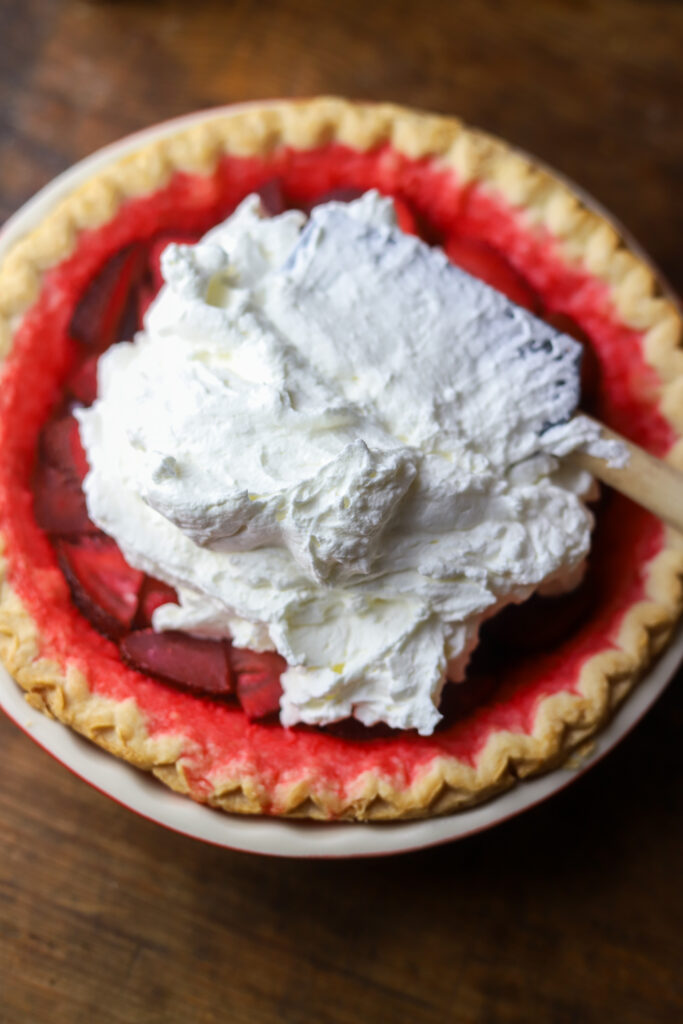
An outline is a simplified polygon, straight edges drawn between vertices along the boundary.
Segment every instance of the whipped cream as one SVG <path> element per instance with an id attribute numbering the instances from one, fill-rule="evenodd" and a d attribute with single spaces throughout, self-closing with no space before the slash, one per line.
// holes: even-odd
<path id="1" fill-rule="evenodd" d="M 539 587 L 553 592 L 576 584 L 589 548 L 592 517 L 583 502 L 591 478 L 559 464 L 555 456 L 585 443 L 590 432 L 579 416 L 568 422 L 579 398 L 579 346 L 449 263 L 442 252 L 397 229 L 392 202 L 371 191 L 354 203 L 318 206 L 308 219 L 296 210 L 269 219 L 254 195 L 195 246 L 170 245 L 161 259 L 165 283 L 134 341 L 113 346 L 98 362 L 99 397 L 92 407 L 77 412 L 89 465 L 84 487 L 91 519 L 117 541 L 129 563 L 175 586 L 181 603 L 157 609 L 153 627 L 231 638 L 236 646 L 277 650 L 289 663 L 282 677 L 281 722 L 324 724 L 353 715 L 366 725 L 383 722 L 429 735 L 439 720 L 438 702 L 446 678 L 461 680 L 482 621 L 509 602 L 521 602 Z"/>

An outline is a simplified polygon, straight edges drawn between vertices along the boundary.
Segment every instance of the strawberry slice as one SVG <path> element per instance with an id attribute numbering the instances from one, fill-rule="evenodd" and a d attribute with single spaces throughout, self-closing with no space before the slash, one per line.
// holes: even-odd
<path id="1" fill-rule="evenodd" d="M 304 211 L 309 214 L 314 207 L 329 202 L 339 202 L 346 203 L 354 201 L 363 195 L 363 190 L 350 186 L 348 187 L 340 187 L 329 190 L 306 203 L 301 206 Z"/>
<path id="2" fill-rule="evenodd" d="M 120 643 L 121 655 L 131 666 L 145 673 L 154 675 L 197 692 L 214 695 L 224 695 L 233 692 L 233 680 L 227 645 L 224 641 L 199 638 L 180 632 L 155 632 L 152 628 L 129 633 Z"/>
<path id="3" fill-rule="evenodd" d="M 40 443 L 40 458 L 48 464 L 61 471 L 80 485 L 89 468 L 80 437 L 78 422 L 72 414 L 67 413 L 56 417 L 46 423 L 41 434 Z"/>
<path id="4" fill-rule="evenodd" d="M 79 485 L 75 485 L 72 479 L 59 470 L 45 463 L 38 463 L 33 480 L 34 514 L 37 525 L 51 535 L 65 537 L 75 537 L 84 534 L 99 532 L 89 518 L 85 498 Z"/>
<path id="5" fill-rule="evenodd" d="M 230 652 L 232 667 L 236 675 L 236 692 L 241 705 L 247 717 L 251 720 L 262 718 L 279 710 L 279 703 L 282 692 L 280 677 L 287 666 L 286 661 L 279 655 L 274 652 L 256 652 L 246 649 L 231 647 Z"/>
<path id="6" fill-rule="evenodd" d="M 102 352 L 115 341 L 130 338 L 131 334 L 130 312 L 134 289 L 145 271 L 146 261 L 145 247 L 139 242 L 123 249 L 113 256 L 88 286 L 77 305 L 70 324 L 70 333 L 77 340 L 92 350 Z"/>
<path id="7" fill-rule="evenodd" d="M 89 467 L 81 444 L 77 421 L 68 413 L 49 420 L 41 434 L 38 459 L 33 478 L 34 512 L 37 524 L 48 533 L 61 536 L 72 536 L 84 533 L 94 533 L 98 530 L 89 520 L 81 483 Z"/>
<path id="8" fill-rule="evenodd" d="M 98 356 L 90 356 L 78 364 L 72 371 L 67 379 L 65 389 L 68 396 L 83 405 L 88 406 L 93 403 L 97 395 L 97 370 Z"/>
<path id="9" fill-rule="evenodd" d="M 507 606 L 482 627 L 480 648 L 486 646 L 502 656 L 507 652 L 529 654 L 556 648 L 574 632 L 591 614 L 596 600 L 595 589 L 587 577 L 574 591 L 556 596 L 543 596 L 536 594 L 521 604 Z"/>
<path id="10" fill-rule="evenodd" d="M 581 405 L 586 412 L 594 408 L 597 398 L 601 391 L 600 382 L 601 370 L 599 361 L 589 337 L 581 327 L 569 316 L 560 312 L 551 312 L 543 315 L 543 319 L 557 330 L 570 335 L 582 344 L 583 350 L 581 365 Z"/>
<path id="11" fill-rule="evenodd" d="M 144 283 L 138 288 L 137 299 L 137 328 L 142 330 L 144 317 L 149 307 L 156 296 L 158 289 L 150 283 Z"/>
<path id="12" fill-rule="evenodd" d="M 281 178 L 272 178 L 261 186 L 257 191 L 267 212 L 271 217 L 282 214 L 287 208 Z"/>
<path id="13" fill-rule="evenodd" d="M 142 572 L 129 566 L 114 541 L 103 535 L 98 537 L 81 538 L 77 544 L 61 540 L 57 542 L 57 552 L 60 565 L 69 584 L 74 601 L 79 609 L 98 630 L 113 639 L 119 639 L 131 626 L 137 610 L 139 595 L 144 576 Z"/>
<path id="14" fill-rule="evenodd" d="M 445 242 L 444 249 L 450 260 L 472 275 L 478 278 L 504 294 L 513 302 L 536 313 L 539 303 L 535 293 L 503 255 L 485 242 L 461 236 L 453 235 Z"/>
<path id="15" fill-rule="evenodd" d="M 154 578 L 146 576 L 143 582 L 139 600 L 138 613 L 135 621 L 141 626 L 151 626 L 152 616 L 155 610 L 164 604 L 171 603 L 178 603 L 178 598 L 175 590 L 168 585 Z"/>

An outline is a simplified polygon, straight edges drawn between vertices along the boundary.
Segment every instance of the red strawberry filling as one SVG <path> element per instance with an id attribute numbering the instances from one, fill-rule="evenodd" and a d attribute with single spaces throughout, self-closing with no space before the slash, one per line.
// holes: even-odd
<path id="1" fill-rule="evenodd" d="M 613 498 L 601 509 L 589 581 L 571 596 L 533 600 L 503 613 L 487 625 L 467 683 L 445 688 L 444 722 L 433 738 L 360 729 L 350 737 L 321 730 L 282 730 L 278 724 L 245 725 L 246 720 L 265 717 L 278 708 L 284 662 L 279 656 L 231 649 L 230 644 L 170 633 L 156 634 L 149 627 L 154 609 L 176 596 L 170 588 L 128 567 L 117 548 L 88 522 L 80 486 L 84 468 L 64 401 L 92 402 L 96 390 L 95 355 L 134 330 L 159 284 L 159 255 L 168 240 L 192 241 L 227 215 L 248 192 L 258 189 L 271 214 L 293 205 L 308 209 L 325 198 L 352 199 L 370 186 L 401 197 L 398 213 L 403 230 L 419 231 L 430 244 L 439 239 L 451 258 L 519 302 L 580 338 L 590 354 L 585 389 L 601 417 L 657 454 L 667 450 L 673 433 L 655 409 L 658 380 L 642 359 L 639 335 L 618 322 L 603 286 L 579 269 L 566 267 L 551 238 L 526 227 L 513 209 L 473 186 L 461 189 L 451 174 L 422 162 L 411 162 L 387 148 L 366 154 L 331 145 L 314 153 L 283 150 L 266 159 L 224 158 L 212 176 L 177 175 L 155 195 L 127 201 L 107 227 L 82 234 L 75 254 L 47 275 L 41 298 L 25 318 L 4 371 L 0 447 L 0 525 L 9 545 L 11 582 L 39 625 L 47 653 L 83 664 L 94 690 L 118 699 L 134 695 L 152 733 L 167 731 L 180 716 L 188 742 L 188 772 L 197 782 L 242 758 L 258 757 L 262 773 L 273 782 L 312 763 L 330 786 L 346 786 L 363 769 L 378 768 L 398 783 L 409 780 L 436 756 L 453 755 L 473 764 L 492 730 L 530 730 L 539 701 L 549 693 L 574 689 L 584 660 L 610 643 L 627 608 L 643 594 L 648 564 L 663 544 L 661 524 L 622 499 Z M 29 373 L 37 384 L 33 392 L 22 386 Z M 222 699 L 198 702 L 198 692 Z M 22 495 L 33 501 L 34 520 Z M 83 625 L 83 613 L 97 632 Z M 37 461 L 33 454 L 42 429 Z"/>
<path id="2" fill-rule="evenodd" d="M 75 309 L 70 326 L 73 337 L 92 351 L 101 352 L 116 340 L 124 340 L 131 337 L 130 326 L 135 326 L 136 312 L 134 290 L 141 280 L 146 267 L 146 254 L 143 246 L 133 244 L 123 249 L 110 259 L 90 284 Z M 131 315 L 135 315 L 135 319 L 131 325 Z"/>
<path id="3" fill-rule="evenodd" d="M 38 524 L 56 538 L 57 557 L 77 607 L 99 632 L 118 643 L 125 662 L 140 670 L 199 693 L 221 696 L 235 692 L 248 718 L 261 718 L 278 709 L 282 690 L 278 679 L 286 663 L 278 655 L 256 653 L 235 651 L 237 686 L 233 686 L 230 645 L 173 632 L 161 633 L 145 628 L 131 632 L 133 625 L 151 626 L 153 612 L 164 603 L 178 601 L 174 589 L 128 566 L 115 542 L 104 535 L 89 521 L 81 483 L 89 469 L 74 416 L 69 412 L 59 413 L 48 421 L 42 431 L 34 483 L 34 508 Z M 140 318 L 163 283 L 160 265 L 162 252 L 172 242 L 191 244 L 198 239 L 194 233 L 162 232 L 146 248 L 139 244 L 118 252 L 88 286 L 79 301 L 71 321 L 71 332 L 90 349 L 103 350 L 120 337 L 126 309 L 137 309 Z M 66 381 L 66 396 L 89 405 L 96 396 L 96 357 L 88 354 L 78 362 Z M 283 201 L 276 180 L 264 191 L 277 213 Z"/>

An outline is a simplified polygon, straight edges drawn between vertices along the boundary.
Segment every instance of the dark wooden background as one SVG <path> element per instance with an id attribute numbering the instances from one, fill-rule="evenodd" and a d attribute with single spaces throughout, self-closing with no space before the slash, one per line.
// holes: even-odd
<path id="1" fill-rule="evenodd" d="M 486 834 L 436 850 L 384 860 L 337 862 L 279 861 L 209 848 L 138 819 L 72 777 L 2 717 L 0 724 L 0 1019 L 3 1024 L 210 1024 L 355 1024 L 359 1022 L 517 1022 L 650 1024 L 683 1020 L 682 770 L 683 707 L 680 677 L 623 747 L 554 801 Z M 0 221 L 64 167 L 103 144 L 160 119 L 207 106 L 258 97 L 331 93 L 396 101 L 460 115 L 539 155 L 581 183 L 629 226 L 679 289 L 683 291 L 683 4 L 632 0 L 543 2 L 316 0 L 78 2 L 74 0 L 0 0 Z"/>

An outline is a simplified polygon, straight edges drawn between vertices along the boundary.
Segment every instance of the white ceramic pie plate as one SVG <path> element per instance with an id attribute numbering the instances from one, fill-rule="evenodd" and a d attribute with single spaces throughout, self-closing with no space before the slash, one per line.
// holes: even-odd
<path id="1" fill-rule="evenodd" d="M 61 724 L 34 711 L 25 702 L 22 691 L 0 665 L 0 706 L 30 737 L 75 774 L 122 805 L 167 828 L 219 846 L 249 852 L 292 857 L 344 857 L 380 855 L 410 851 L 462 838 L 497 824 L 552 796 L 578 777 L 618 743 L 642 717 L 664 689 L 683 658 L 683 627 L 667 650 L 596 739 L 592 752 L 583 759 L 579 770 L 562 768 L 521 784 L 484 805 L 449 816 L 412 822 L 378 824 L 298 822 L 223 814 L 171 792 L 151 776 L 106 753 Z M 0 260 L 17 239 L 30 230 L 56 201 L 107 162 L 153 138 L 176 130 L 181 126 L 222 111 L 204 111 L 158 125 L 116 143 L 83 160 L 52 181 L 7 222 L 0 236 Z M 582 197 L 606 215 L 589 197 Z"/>
<path id="2" fill-rule="evenodd" d="M 557 769 L 535 779 L 525 781 L 485 804 L 450 816 L 402 823 L 316 823 L 223 814 L 172 792 L 151 776 L 110 755 L 55 720 L 48 719 L 27 705 L 22 692 L 5 670 L 0 667 L 0 706 L 31 738 L 82 779 L 131 810 L 170 829 L 219 846 L 249 852 L 279 856 L 319 858 L 369 856 L 406 852 L 459 839 L 487 829 L 541 802 L 571 783 L 616 745 L 627 734 L 662 693 L 683 657 L 683 631 L 679 631 L 673 643 L 596 739 L 592 753 L 584 758 L 579 769 Z"/>

